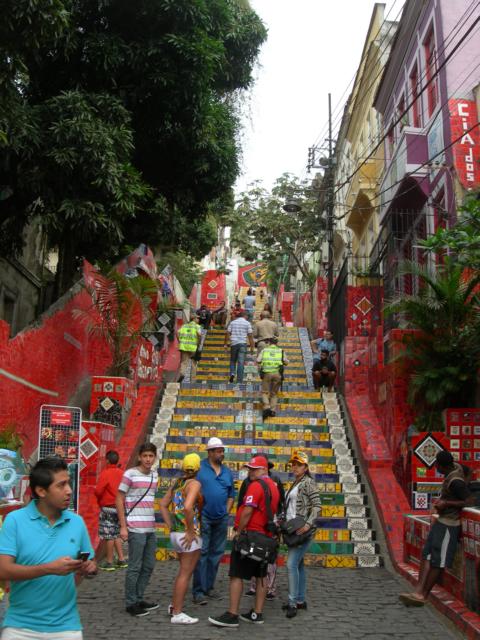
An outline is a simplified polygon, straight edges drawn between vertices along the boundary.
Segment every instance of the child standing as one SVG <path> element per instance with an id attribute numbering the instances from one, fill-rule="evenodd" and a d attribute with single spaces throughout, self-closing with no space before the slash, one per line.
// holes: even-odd
<path id="1" fill-rule="evenodd" d="M 102 571 L 113 571 L 118 568 L 124 568 L 128 566 L 125 560 L 120 533 L 120 526 L 116 506 L 116 497 L 123 474 L 122 470 L 119 466 L 119 456 L 116 451 L 111 450 L 106 453 L 107 466 L 101 473 L 94 492 L 100 509 L 99 520 L 99 532 L 100 544 L 97 553 L 97 560 L 100 560 L 104 553 L 106 559 L 98 566 Z M 118 558 L 114 563 L 114 549 L 116 550 Z"/>

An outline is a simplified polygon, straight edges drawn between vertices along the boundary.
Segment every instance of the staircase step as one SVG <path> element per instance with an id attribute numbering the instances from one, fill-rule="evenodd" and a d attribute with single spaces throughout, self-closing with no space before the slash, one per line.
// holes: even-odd
<path id="1" fill-rule="evenodd" d="M 244 383 L 229 383 L 229 350 L 224 349 L 224 330 L 209 330 L 204 339 L 202 358 L 187 376 L 184 384 L 166 384 L 163 401 L 153 425 L 154 429 L 152 437 L 162 450 L 159 472 L 158 500 L 174 478 L 178 476 L 182 458 L 189 451 L 203 452 L 209 437 L 221 437 L 226 447 L 225 460 L 232 470 L 237 492 L 246 474 L 244 463 L 252 455 L 264 453 L 275 463 L 275 470 L 288 490 L 294 480 L 288 463 L 293 449 L 300 448 L 308 452 L 311 472 L 319 491 L 322 505 L 314 538 L 305 558 L 306 563 L 329 567 L 376 567 L 381 565 L 378 546 L 371 526 L 370 509 L 359 475 L 356 456 L 346 435 L 344 414 L 335 394 L 312 389 L 311 375 L 311 353 L 308 333 L 303 329 L 283 328 L 279 339 L 290 360 L 274 417 L 262 421 L 261 385 L 255 360 L 248 356 L 245 364 Z M 158 559 L 175 557 L 169 542 L 168 532 L 157 511 Z M 286 549 L 282 546 L 279 562 L 284 562 Z M 229 539 L 232 535 L 233 513 L 229 523 Z M 228 553 L 222 560 L 228 562 Z"/>

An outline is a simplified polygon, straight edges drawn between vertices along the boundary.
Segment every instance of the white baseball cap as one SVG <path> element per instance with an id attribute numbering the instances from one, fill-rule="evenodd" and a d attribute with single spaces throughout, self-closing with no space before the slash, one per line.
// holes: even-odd
<path id="1" fill-rule="evenodd" d="M 221 448 L 225 448 L 225 446 L 220 438 L 216 437 L 211 437 L 208 441 L 206 448 L 207 451 L 211 449 Z"/>

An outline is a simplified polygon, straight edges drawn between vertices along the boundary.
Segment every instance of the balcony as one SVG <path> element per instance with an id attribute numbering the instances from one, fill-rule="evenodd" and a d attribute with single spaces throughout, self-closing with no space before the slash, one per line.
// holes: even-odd
<path id="1" fill-rule="evenodd" d="M 383 220 L 392 200 L 405 192 L 405 185 L 402 184 L 403 179 L 411 177 L 418 180 L 427 175 L 428 169 L 422 165 L 428 161 L 428 144 L 427 135 L 414 128 L 409 127 L 405 127 L 402 131 L 401 136 L 394 150 L 392 158 L 386 162 L 386 167 L 380 188 L 381 193 L 380 210 L 380 222 Z"/>

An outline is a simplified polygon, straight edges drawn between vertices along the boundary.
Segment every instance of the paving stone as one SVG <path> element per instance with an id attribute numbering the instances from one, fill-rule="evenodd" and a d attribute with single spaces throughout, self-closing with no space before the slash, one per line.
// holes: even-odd
<path id="1" fill-rule="evenodd" d="M 135 637 L 152 638 L 168 638 L 172 640 L 207 640 L 222 638 L 229 634 L 240 640 L 250 640 L 253 634 L 256 640 L 286 640 L 305 635 L 324 640 L 406 640 L 451 640 L 464 637 L 430 605 L 420 609 L 406 609 L 398 600 L 398 595 L 405 587 L 401 580 L 383 568 L 349 570 L 345 569 L 327 570 L 316 567 L 307 567 L 307 590 L 308 610 L 299 612 L 295 619 L 287 620 L 280 608 L 287 595 L 286 569 L 282 567 L 278 571 L 278 594 L 276 600 L 265 602 L 265 625 L 254 627 L 250 624 L 241 622 L 239 628 L 234 630 L 217 629 L 208 623 L 208 616 L 223 613 L 228 605 L 228 581 L 226 565 L 221 565 L 216 588 L 226 596 L 223 600 L 213 601 L 206 606 L 194 606 L 188 592 L 185 609 L 186 613 L 200 617 L 200 623 L 190 626 L 176 626 L 170 624 L 167 612 L 172 586 L 178 567 L 175 561 L 157 563 L 146 596 L 160 603 L 160 609 L 143 618 L 133 618 L 125 612 L 123 599 L 125 571 L 121 570 L 111 573 L 102 573 L 93 580 L 85 580 L 79 588 L 79 603 L 82 622 L 84 626 L 84 640 L 131 640 Z M 241 611 L 246 611 L 253 605 L 253 599 L 243 596 Z"/>

